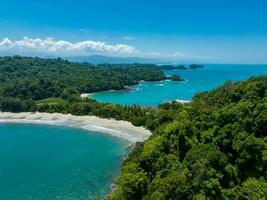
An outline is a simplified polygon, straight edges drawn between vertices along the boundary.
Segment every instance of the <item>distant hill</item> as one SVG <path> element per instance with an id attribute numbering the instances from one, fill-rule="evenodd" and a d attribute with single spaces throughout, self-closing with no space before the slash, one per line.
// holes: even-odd
<path id="1" fill-rule="evenodd" d="M 113 64 L 128 63 L 126 64 L 139 63 L 154 63 L 156 64 L 165 62 L 163 60 L 150 58 L 131 57 L 116 57 L 108 56 L 96 55 L 93 55 L 89 56 L 85 56 L 67 57 L 63 58 L 74 62 L 88 62 L 94 64 L 101 64 L 106 63 Z"/>

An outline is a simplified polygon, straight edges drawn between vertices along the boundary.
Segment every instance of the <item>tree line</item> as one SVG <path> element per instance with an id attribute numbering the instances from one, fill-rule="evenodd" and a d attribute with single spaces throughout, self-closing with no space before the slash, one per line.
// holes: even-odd
<path id="1" fill-rule="evenodd" d="M 122 165 L 122 171 L 117 180 L 117 188 L 106 198 L 110 200 L 146 200 L 155 199 L 159 200 L 176 199 L 196 199 L 200 200 L 209 199 L 249 200 L 266 199 L 267 195 L 267 185 L 266 181 L 267 175 L 267 76 L 252 78 L 246 81 L 234 84 L 230 82 L 210 92 L 198 93 L 193 99 L 192 103 L 183 105 L 177 102 L 165 103 L 152 112 L 160 112 L 154 118 L 153 135 L 145 142 L 139 143 Z M 148 114 L 146 127 L 150 119 Z"/>
<path id="2" fill-rule="evenodd" d="M 153 67 L 123 66 L 93 66 L 87 63 L 80 64 L 72 63 L 59 59 L 46 60 L 37 58 L 6 57 L 0 59 L 0 110 L 16 112 L 29 111 L 70 113 L 76 115 L 95 115 L 101 117 L 129 121 L 138 126 L 144 126 L 154 133 L 147 141 L 138 143 L 122 165 L 121 174 L 116 181 L 116 188 L 105 198 L 109 200 L 142 200 L 195 199 L 199 200 L 210 199 L 234 199 L 238 200 L 249 199 L 266 199 L 267 193 L 267 75 L 236 83 L 228 82 L 224 85 L 211 91 L 196 94 L 191 103 L 183 104 L 174 101 L 160 105 L 156 108 L 142 107 L 137 105 L 129 106 L 101 103 L 91 99 L 82 99 L 79 93 L 89 91 L 97 86 L 87 85 L 83 81 L 95 80 L 102 83 L 106 81 L 112 85 L 119 80 L 126 84 L 145 79 L 152 80 L 163 72 L 157 66 Z M 40 92 L 35 90 L 39 87 L 44 88 Z M 6 91 L 11 87 L 14 91 Z M 20 65 L 23 69 L 18 69 Z"/>
<path id="3" fill-rule="evenodd" d="M 65 88 L 74 88 L 80 93 L 87 93 L 111 90 L 118 90 L 123 89 L 127 86 L 137 84 L 139 80 L 150 81 L 158 81 L 167 79 L 162 70 L 164 66 L 160 67 L 156 65 L 144 64 L 132 64 L 110 65 L 106 64 L 100 65 L 94 65 L 87 63 L 74 63 L 59 58 L 57 59 L 47 59 L 16 56 L 12 57 L 0 57 L 0 96 L 2 97 L 17 98 L 23 100 L 39 100 L 54 97 L 59 97 Z"/>

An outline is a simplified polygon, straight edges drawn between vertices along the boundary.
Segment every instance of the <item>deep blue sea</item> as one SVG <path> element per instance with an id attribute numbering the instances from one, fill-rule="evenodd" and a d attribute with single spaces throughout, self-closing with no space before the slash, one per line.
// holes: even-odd
<path id="1" fill-rule="evenodd" d="M 95 196 L 103 196 L 108 190 L 116 175 L 118 175 L 121 161 L 123 157 L 127 155 L 127 146 L 116 138 L 110 137 L 104 134 L 84 131 L 78 129 L 64 128 L 40 125 L 32 125 L 4 124 L 0 123 L 0 200 L 88 200 Z"/>
<path id="2" fill-rule="evenodd" d="M 138 104 L 144 106 L 155 106 L 166 101 L 175 100 L 191 100 L 194 95 L 198 92 L 210 90 L 223 84 L 229 80 L 235 81 L 239 81 L 244 80 L 252 76 L 255 76 L 267 74 L 267 65 L 234 65 L 226 64 L 228 65 L 220 64 L 222 65 L 214 64 L 207 64 L 203 69 L 191 70 L 173 70 L 165 71 L 166 75 L 178 74 L 187 81 L 183 82 L 179 82 L 163 81 L 151 83 L 149 82 L 142 82 L 138 85 L 132 86 L 133 91 L 111 91 L 96 93 L 91 97 L 101 102 L 107 102 L 127 105 Z"/>

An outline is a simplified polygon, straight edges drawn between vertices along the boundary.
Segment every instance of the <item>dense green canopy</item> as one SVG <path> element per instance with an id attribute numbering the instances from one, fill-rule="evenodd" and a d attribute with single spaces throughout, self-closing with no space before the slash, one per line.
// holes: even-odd
<path id="1" fill-rule="evenodd" d="M 86 93 L 95 92 L 113 89 L 115 90 L 122 89 L 126 86 L 136 84 L 139 80 L 150 81 L 156 81 L 163 80 L 167 78 L 161 70 L 164 66 L 158 67 L 160 66 L 146 64 L 110 65 L 106 64 L 97 66 L 86 63 L 73 63 L 60 59 L 49 59 L 33 58 L 16 56 L 14 57 L 0 57 L 0 95 L 6 97 L 14 97 L 22 99 L 29 99 L 38 100 L 50 97 L 58 97 L 62 92 L 66 88 L 72 87 L 81 93 Z"/>
<path id="2" fill-rule="evenodd" d="M 70 113 L 76 115 L 96 115 L 102 117 L 130 121 L 135 125 L 144 126 L 152 131 L 153 135 L 145 142 L 136 144 L 134 149 L 123 163 L 121 174 L 116 181 L 117 185 L 113 192 L 106 198 L 110 200 L 149 200 L 210 199 L 242 199 L 262 200 L 266 199 L 267 191 L 267 76 L 252 78 L 246 81 L 237 83 L 228 82 L 223 86 L 212 91 L 196 94 L 191 103 L 183 104 L 177 102 L 165 103 L 156 108 L 142 108 L 136 105 L 132 106 L 126 106 L 103 103 L 99 103 L 93 100 L 80 98 L 80 93 L 111 89 L 120 89 L 127 85 L 133 84 L 140 80 L 156 80 L 166 78 L 158 66 L 142 66 L 136 64 L 131 66 L 120 65 L 112 66 L 108 65 L 100 66 L 93 66 L 87 63 L 81 64 L 67 62 L 60 59 L 47 60 L 36 58 L 6 57 L 0 59 L 0 111 L 30 111 Z"/>
<path id="3" fill-rule="evenodd" d="M 121 176 L 117 179 L 117 187 L 108 199 L 146 200 L 151 199 L 163 200 L 190 199 L 267 199 L 267 185 L 266 181 L 267 175 L 267 75 L 235 84 L 228 82 L 224 86 L 209 92 L 197 94 L 194 98 L 192 103 L 184 105 L 174 102 L 162 105 L 152 112 L 160 112 L 153 120 L 156 125 L 153 136 L 147 141 L 137 145 L 135 149 L 123 164 Z M 148 116 L 147 122 L 150 120 Z"/>

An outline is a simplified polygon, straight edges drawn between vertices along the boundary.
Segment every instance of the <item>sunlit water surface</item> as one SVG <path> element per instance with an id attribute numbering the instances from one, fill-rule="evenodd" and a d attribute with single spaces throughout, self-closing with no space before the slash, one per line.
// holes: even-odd
<path id="1" fill-rule="evenodd" d="M 228 80 L 237 81 L 244 80 L 252 76 L 255 76 L 267 74 L 267 65 L 228 65 L 208 64 L 210 65 L 205 65 L 204 69 L 190 70 L 171 70 L 165 71 L 166 75 L 178 74 L 187 81 L 183 82 L 178 82 L 164 81 L 152 83 L 146 82 L 142 82 L 138 85 L 132 86 L 130 87 L 135 90 L 129 91 L 110 91 L 97 93 L 91 96 L 98 101 L 103 102 L 107 102 L 127 105 L 138 104 L 144 106 L 155 106 L 166 101 L 175 100 L 191 100 L 194 95 L 198 92 L 210 90 L 219 86 L 223 84 Z"/>
<path id="2" fill-rule="evenodd" d="M 96 196 L 102 196 L 106 194 L 110 188 L 115 176 L 118 175 L 122 158 L 128 153 L 127 144 L 117 139 L 101 133 L 89 132 L 77 129 L 65 128 L 51 126 L 37 125 L 32 125 L 4 124 L 0 123 L 0 199 L 7 200 L 84 200 L 91 199 Z"/>

